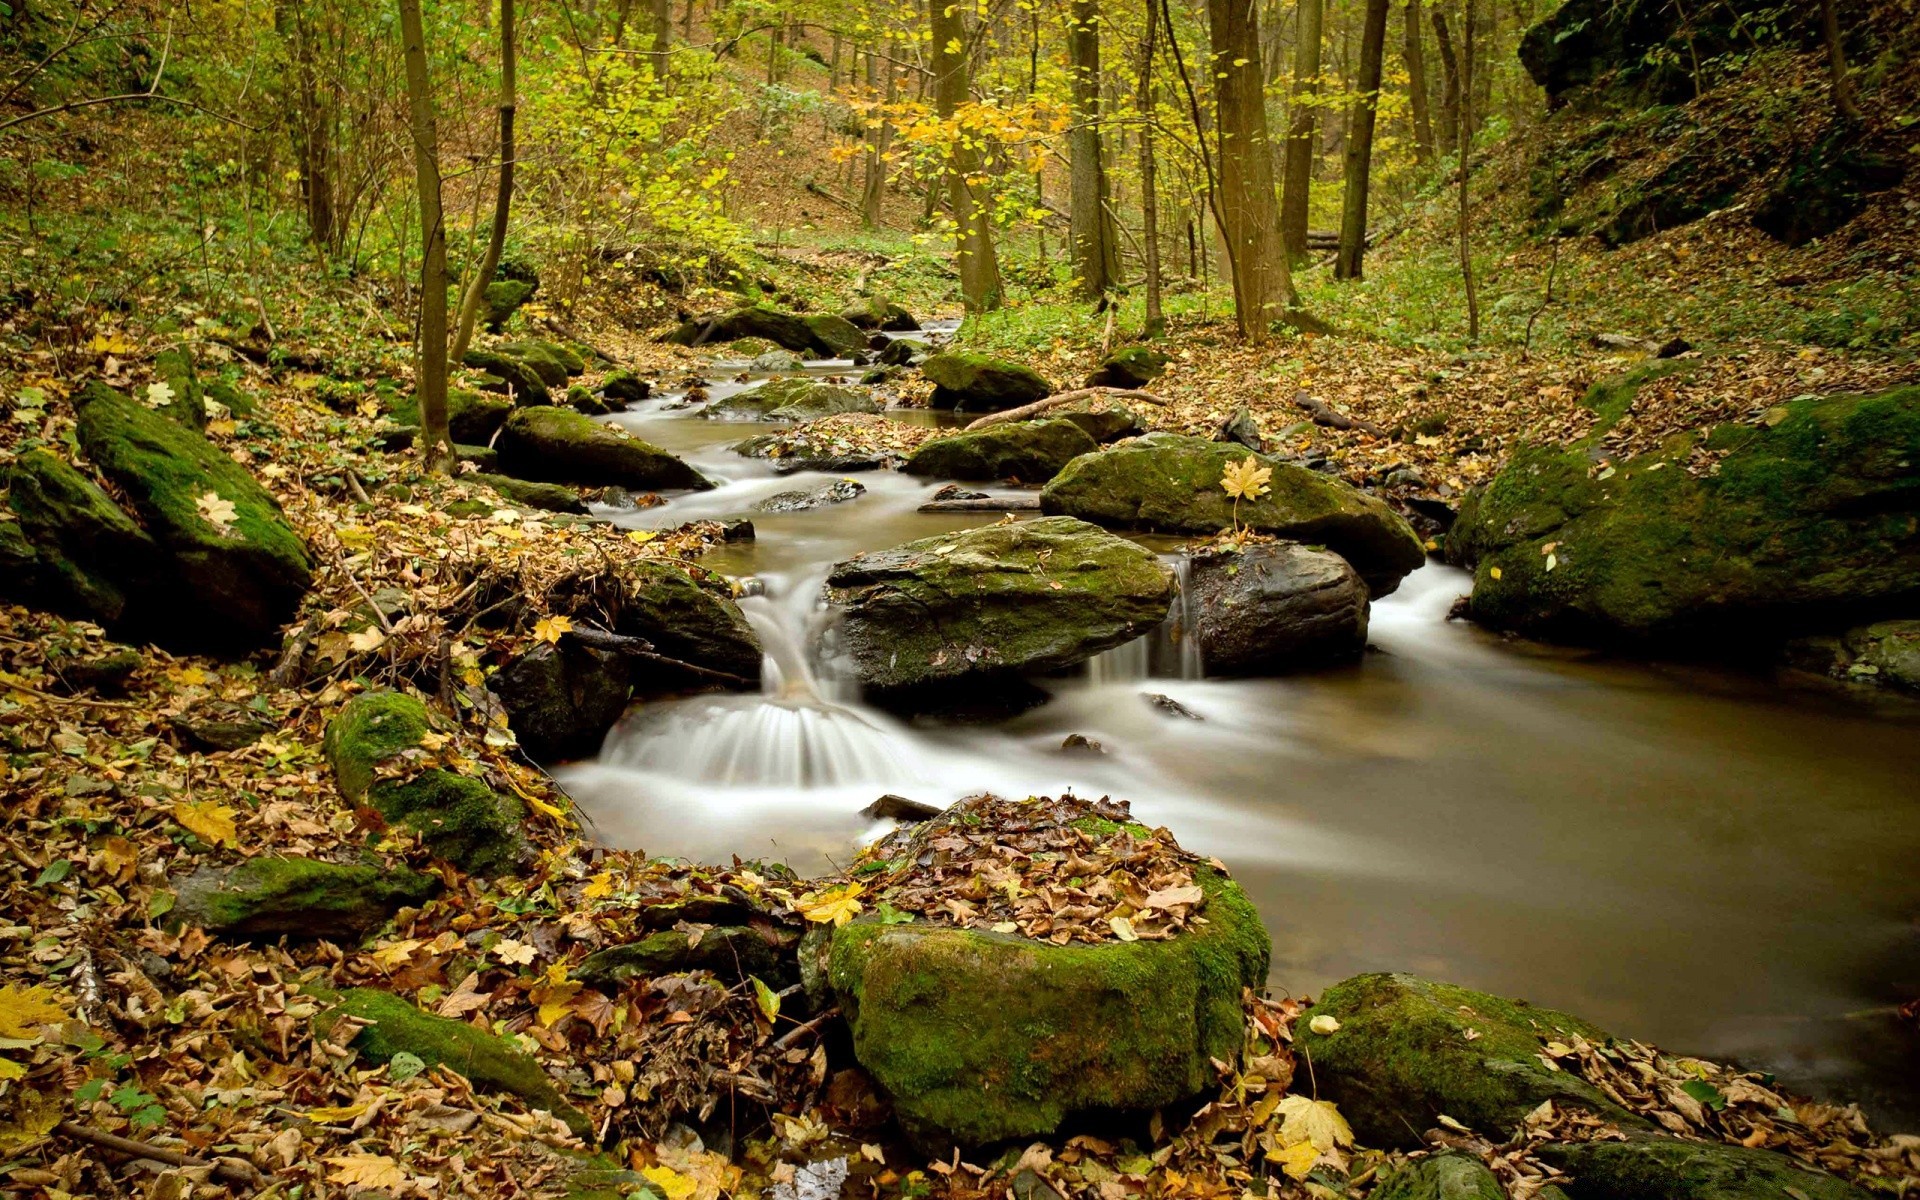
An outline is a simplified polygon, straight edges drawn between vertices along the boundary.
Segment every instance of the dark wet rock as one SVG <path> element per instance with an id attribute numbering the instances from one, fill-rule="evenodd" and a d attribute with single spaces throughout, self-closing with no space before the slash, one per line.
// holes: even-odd
<path id="1" fill-rule="evenodd" d="M 188 747 L 204 752 L 232 751 L 250 745 L 278 727 L 279 719 L 270 712 L 263 712 L 251 706 L 221 699 L 200 700 L 168 718 L 169 722 Z"/>
<path id="2" fill-rule="evenodd" d="M 936 490 L 929 500 L 936 502 L 966 500 L 988 500 L 988 494 L 967 489 L 956 483 L 949 483 Z"/>
<path id="3" fill-rule="evenodd" d="M 860 329 L 842 317 L 830 314 L 804 316 L 804 322 L 813 335 L 817 344 L 828 349 L 828 357 L 861 360 L 867 348 L 867 337 Z"/>
<path id="4" fill-rule="evenodd" d="M 89 618 L 115 629 L 138 624 L 139 609 L 129 612 L 130 596 L 146 596 L 164 572 L 164 553 L 158 544 L 92 480 L 49 450 L 33 449 L 21 453 L 4 471 L 8 503 L 19 520 L 0 525 L 0 531 L 18 529 L 17 548 L 11 557 L 29 569 L 0 576 L 0 591 L 13 601 L 46 606 L 70 615 Z"/>
<path id="5" fill-rule="evenodd" d="M 919 365 L 923 375 L 936 385 L 930 402 L 933 408 L 986 412 L 998 411 L 1021 406 L 1044 398 L 1055 390 L 1049 382 L 1029 367 L 976 353 L 950 350 L 927 358 Z"/>
<path id="6" fill-rule="evenodd" d="M 1402 1164 L 1383 1175 L 1376 1190 L 1371 1194 L 1375 1200 L 1506 1200 L 1507 1194 L 1491 1171 L 1478 1159 L 1462 1153 L 1440 1153 Z"/>
<path id="7" fill-rule="evenodd" d="M 1240 405 L 1222 424 L 1215 436 L 1215 441 L 1239 444 L 1257 453 L 1263 453 L 1266 447 L 1258 422 L 1247 405 Z"/>
<path id="8" fill-rule="evenodd" d="M 1088 376 L 1085 387 L 1114 387 L 1128 389 L 1143 389 L 1162 373 L 1170 360 L 1165 353 L 1148 347 L 1134 346 L 1120 349 L 1108 357 Z"/>
<path id="9" fill-rule="evenodd" d="M 841 613 L 839 641 L 861 683 L 911 708 L 919 690 L 986 685 L 1019 672 L 1067 667 L 1149 631 L 1167 614 L 1172 592 L 1170 573 L 1151 553 L 1133 543 L 1071 518 L 1047 518 L 938 535 L 836 564 L 827 581 L 832 603 Z"/>
<path id="10" fill-rule="evenodd" d="M 918 356 L 929 353 L 931 348 L 927 343 L 914 339 L 901 338 L 889 340 L 878 352 L 878 362 L 883 365 L 896 366 L 907 366 L 912 364 Z"/>
<path id="11" fill-rule="evenodd" d="M 411 696 L 391 691 L 368 691 L 354 697 L 328 724 L 323 749 L 340 790 L 351 804 L 372 806 L 387 821 L 414 833 L 436 855 L 475 875 L 503 874 L 516 866 L 524 849 L 519 830 L 526 812 L 518 800 L 498 794 L 481 780 L 440 768 L 429 768 L 404 777 L 380 776 L 379 769 L 426 757 L 422 745 L 434 726 L 425 705 Z"/>
<path id="12" fill-rule="evenodd" d="M 462 359 L 463 365 L 485 372 L 480 385 L 482 391 L 510 393 L 517 405 L 546 405 L 551 403 L 551 394 L 548 383 L 534 366 L 510 355 L 486 348 L 472 348 L 466 351 Z M 564 385 L 566 376 L 563 369 L 555 386 Z"/>
<path id="13" fill-rule="evenodd" d="M 848 308 L 840 313 L 840 317 L 861 330 L 877 330 L 885 332 L 906 332 L 917 331 L 922 327 L 908 310 L 898 304 L 878 298 L 871 298 Z"/>
<path id="14" fill-rule="evenodd" d="M 522 479 L 587 486 L 620 486 L 638 490 L 707 489 L 714 485 L 681 460 L 614 425 L 596 422 L 578 413 L 554 407 L 533 407 L 518 409 L 507 422 L 497 443 L 502 472 Z"/>
<path id="15" fill-rule="evenodd" d="M 314 1019 L 319 1038 L 326 1039 L 344 1015 L 367 1022 L 347 1044 L 371 1064 L 385 1064 L 401 1053 L 412 1054 L 429 1067 L 446 1066 L 481 1088 L 516 1095 L 534 1109 L 546 1111 L 563 1122 L 578 1137 L 591 1143 L 597 1134 L 591 1122 L 566 1100 L 539 1064 L 502 1037 L 463 1022 L 430 1015 L 391 993 L 371 988 L 357 988 L 323 998 L 328 1006 Z"/>
<path id="16" fill-rule="evenodd" d="M 1163 714 L 1197 721 L 1205 719 L 1172 697 L 1159 693 L 1142 693 L 1150 705 Z"/>
<path id="17" fill-rule="evenodd" d="M 620 406 L 606 400 L 604 396 L 583 385 L 575 384 L 568 387 L 565 398 L 567 407 L 578 413 L 590 416 L 607 415 L 619 410 Z"/>
<path id="18" fill-rule="evenodd" d="M 1250 455 L 1243 447 L 1168 433 L 1152 433 L 1079 458 L 1066 466 L 1041 492 L 1042 511 L 1073 516 L 1113 528 L 1207 535 L 1234 526 L 1237 506 L 1220 485 L 1227 467 Z M 1380 500 L 1337 480 L 1293 463 L 1254 454 L 1259 464 L 1270 469 L 1269 492 L 1256 500 L 1239 501 L 1236 520 L 1258 531 L 1334 550 L 1355 567 L 1376 597 L 1392 591 L 1403 577 L 1425 563 L 1425 549 L 1407 522 Z"/>
<path id="19" fill-rule="evenodd" d="M 596 951 L 581 962 L 574 975 L 584 981 L 597 986 L 621 984 L 632 978 L 644 978 L 695 971 L 709 971 L 733 981 L 755 977 L 775 989 L 794 982 L 798 971 L 792 951 L 799 934 L 762 922 L 754 926 L 726 925 L 703 929 L 697 935 L 681 930 L 660 930 L 637 941 Z"/>
<path id="20" fill-rule="evenodd" d="M 596 648 L 564 636 L 559 644 L 536 644 L 500 668 L 489 678 L 488 686 L 500 699 L 518 742 L 534 760 L 545 763 L 591 757 L 598 752 L 607 732 L 622 716 L 632 695 L 634 668 L 628 657 L 615 650 Z"/>
<path id="21" fill-rule="evenodd" d="M 203 867 L 179 882 L 169 921 L 220 935 L 263 937 L 290 936 L 352 942 L 386 923 L 400 908 L 421 906 L 440 892 L 442 883 L 436 877 L 406 869 L 367 862 L 344 864 L 293 856 L 261 856 L 232 867 Z"/>
<path id="22" fill-rule="evenodd" d="M 1600 1046 L 1611 1036 L 1576 1016 L 1405 974 L 1370 974 L 1353 977 L 1328 990 L 1296 1024 L 1295 1049 L 1311 1055 L 1321 1097 L 1336 1101 L 1361 1143 L 1382 1148 L 1414 1148 L 1443 1114 L 1489 1137 L 1504 1139 L 1541 1102 L 1588 1111 L 1629 1130 L 1644 1130 L 1648 1123 L 1614 1103 L 1580 1077 L 1547 1064 L 1540 1055 L 1545 1043 L 1581 1038 Z M 1332 1017 L 1339 1028 L 1324 1034 L 1311 1031 L 1314 1018 Z"/>
<path id="23" fill-rule="evenodd" d="M 649 398 L 651 390 L 650 382 L 639 378 L 634 372 L 627 370 L 612 371 L 602 379 L 599 391 L 608 400 L 622 405 Z"/>
<path id="24" fill-rule="evenodd" d="M 757 338 L 800 354 L 822 357 L 840 357 L 848 344 L 847 330 L 852 330 L 853 349 L 864 348 L 866 338 L 843 319 L 827 316 L 805 316 L 764 305 L 755 305 L 686 321 L 662 337 L 660 341 L 689 346 L 722 345 L 745 338 Z"/>
<path id="25" fill-rule="evenodd" d="M 1920 599 L 1920 540 L 1912 535 L 1920 516 L 1920 387 L 1868 395 L 1800 399 L 1771 411 L 1757 424 L 1733 424 L 1671 440 L 1659 449 L 1623 462 L 1597 464 L 1582 452 L 1541 446 L 1519 450 L 1492 483 L 1468 497 L 1446 541 L 1450 560 L 1476 569 L 1471 614 L 1487 625 L 1576 642 L 1649 644 L 1746 653 L 1752 646 L 1897 610 Z M 1693 475 L 1689 458 L 1699 448 L 1722 454 L 1709 474 Z"/>
<path id="26" fill-rule="evenodd" d="M 1533 1153 L 1571 1178 L 1563 1187 L 1570 1200 L 1775 1200 L 1780 1197 L 1803 1200 L 1867 1200 L 1868 1193 L 1828 1174 L 1809 1170 L 1783 1155 L 1765 1150 L 1680 1139 L 1647 1133 L 1631 1133 L 1624 1141 L 1554 1142 L 1540 1144 Z"/>
<path id="27" fill-rule="evenodd" d="M 90 691 L 102 696 L 125 695 L 134 675 L 143 664 L 138 650 L 125 646 L 114 648 L 68 663 L 58 665 L 57 672 L 64 685 L 71 691 Z"/>
<path id="28" fill-rule="evenodd" d="M 865 486 L 851 479 L 838 479 L 808 491 L 791 491 L 774 494 L 754 506 L 759 511 L 773 513 L 799 512 L 855 500 L 866 492 Z"/>
<path id="29" fill-rule="evenodd" d="M 756 530 L 751 520 L 739 519 L 722 522 L 722 536 L 724 542 L 750 542 L 756 540 Z"/>
<path id="30" fill-rule="evenodd" d="M 1063 752 L 1086 754 L 1099 756 L 1107 753 L 1104 746 L 1099 741 L 1091 739 L 1081 734 L 1075 733 L 1067 736 L 1062 742 L 1060 747 Z"/>
<path id="31" fill-rule="evenodd" d="M 1240 551 L 1197 555 L 1192 559 L 1188 602 L 1198 614 L 1196 631 L 1207 673 L 1217 675 L 1267 675 L 1357 660 L 1366 651 L 1369 597 L 1365 583 L 1340 555 L 1294 543 L 1255 544 Z"/>
<path id="32" fill-rule="evenodd" d="M 944 811 L 941 807 L 893 794 L 886 794 L 861 810 L 860 815 L 870 820 L 894 820 L 906 823 L 915 823 L 928 820 L 938 816 Z"/>
<path id="33" fill-rule="evenodd" d="M 556 484 L 543 483 L 483 472 L 475 472 L 462 477 L 463 482 L 482 484 L 495 492 L 512 505 L 561 513 L 584 514 L 588 512 L 588 507 L 574 488 Z"/>
<path id="34" fill-rule="evenodd" d="M 981 430 L 932 439 L 922 444 L 908 459 L 902 468 L 908 474 L 974 481 L 1004 480 L 1039 484 L 1051 478 L 1076 457 L 1099 449 L 1096 443 L 1076 422 L 1052 419 L 996 425 Z"/>
<path id="35" fill-rule="evenodd" d="M 1878 622 L 1849 630 L 1840 635 L 1818 635 L 1794 640 L 1784 648 L 1787 665 L 1851 682 L 1920 691 L 1920 619 Z"/>

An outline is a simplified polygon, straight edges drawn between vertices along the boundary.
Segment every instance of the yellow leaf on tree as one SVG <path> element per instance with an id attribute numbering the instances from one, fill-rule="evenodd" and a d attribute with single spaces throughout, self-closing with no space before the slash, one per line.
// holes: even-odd
<path id="1" fill-rule="evenodd" d="M 1271 468 L 1260 466 L 1256 458 L 1250 454 L 1243 462 L 1228 463 L 1220 482 L 1223 489 L 1231 498 L 1253 500 L 1269 492 L 1268 484 L 1272 473 Z"/>
<path id="2" fill-rule="evenodd" d="M 795 902 L 794 908 L 808 920 L 820 923 L 831 923 L 837 926 L 845 925 L 863 909 L 856 897 L 863 893 L 864 887 L 856 882 L 817 893 L 810 893 Z"/>
<path id="3" fill-rule="evenodd" d="M 398 1191 L 406 1182 L 406 1177 L 397 1160 L 384 1155 L 355 1154 L 326 1158 L 325 1162 L 335 1170 L 328 1176 L 329 1181 L 351 1187 L 391 1192 Z"/>
<path id="4" fill-rule="evenodd" d="M 550 644 L 557 643 L 562 636 L 574 629 L 570 618 L 563 616 L 541 618 L 536 624 L 533 632 L 536 639 Z"/>
<path id="5" fill-rule="evenodd" d="M 0 1037 L 38 1040 L 37 1030 L 40 1026 L 64 1022 L 68 1015 L 59 993 L 48 987 L 40 985 L 24 988 L 9 984 L 0 987 Z"/>
<path id="6" fill-rule="evenodd" d="M 204 841 L 214 845 L 238 846 L 238 833 L 235 821 L 236 810 L 214 802 L 181 802 L 174 803 L 172 813 L 178 823 Z"/>

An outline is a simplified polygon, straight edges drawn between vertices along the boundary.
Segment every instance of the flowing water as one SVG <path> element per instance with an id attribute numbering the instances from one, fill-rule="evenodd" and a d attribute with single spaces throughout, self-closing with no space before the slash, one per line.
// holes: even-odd
<path id="1" fill-rule="evenodd" d="M 612 419 L 691 460 L 723 486 L 652 510 L 607 514 L 627 525 L 668 527 L 693 518 L 751 516 L 759 538 L 720 549 L 706 563 L 753 584 L 742 604 L 768 650 L 763 694 L 706 696 L 640 707 L 609 735 L 600 758 L 559 773 L 607 842 L 696 859 L 776 857 L 805 872 L 845 861 L 860 840 L 883 831 L 858 812 L 887 791 L 941 804 L 973 793 L 1115 795 L 1196 851 L 1222 857 L 1251 893 L 1274 937 L 1273 988 L 1299 994 L 1363 970 L 1405 969 L 1562 1008 L 1670 1049 L 1770 1068 L 1800 1088 L 1862 1102 L 1892 1130 L 1920 1130 L 1920 1033 L 1894 1019 L 1893 1005 L 1920 994 L 1920 706 L 1791 689 L 1729 672 L 1626 663 L 1506 641 L 1444 616 L 1469 577 L 1429 565 L 1372 607 L 1371 652 L 1355 667 L 1275 680 L 1207 681 L 1177 610 L 1160 632 L 1096 658 L 1081 677 L 1047 681 L 1052 701 L 1002 725 L 947 727 L 905 722 L 866 706 L 818 655 L 827 620 L 818 599 L 829 566 L 856 553 L 998 518 L 991 514 L 922 515 L 914 510 L 939 485 L 886 471 L 858 475 L 868 493 L 849 503 L 778 516 L 752 511 L 765 496 L 838 478 L 809 472 L 783 476 L 726 448 L 768 426 L 691 419 L 668 395 Z M 1061 750 L 1069 733 L 1097 741 L 1105 753 Z M 1148 693 L 1170 696 L 1198 720 L 1150 704 Z"/>

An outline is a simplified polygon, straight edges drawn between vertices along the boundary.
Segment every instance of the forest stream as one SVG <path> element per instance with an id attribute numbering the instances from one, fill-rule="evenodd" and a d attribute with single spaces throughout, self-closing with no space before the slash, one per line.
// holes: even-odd
<path id="1" fill-rule="evenodd" d="M 827 619 L 820 588 L 831 564 L 856 554 L 1001 517 L 916 512 L 941 483 L 886 471 L 859 474 L 867 492 L 851 502 L 778 515 L 754 510 L 770 494 L 815 488 L 840 476 L 775 470 L 729 447 L 774 425 L 706 420 L 669 391 L 609 419 L 687 459 L 722 485 L 648 510 L 602 513 L 635 528 L 667 528 L 689 519 L 752 517 L 758 534 L 703 561 L 748 583 L 743 605 L 768 651 L 760 696 L 708 695 L 637 709 L 611 733 L 599 758 L 560 773 L 607 843 L 702 861 L 759 856 L 822 872 L 889 824 L 860 816 L 884 792 L 942 805 L 974 793 L 1111 795 L 1131 800 L 1144 821 L 1174 826 L 1193 849 L 1229 860 L 1273 933 L 1275 993 L 1315 992 L 1356 971 L 1403 968 L 1581 1013 L 1675 1049 L 1776 1071 L 1797 1086 L 1851 1097 L 1895 1124 L 1911 1120 L 1920 1057 L 1886 1015 L 1920 980 L 1920 946 L 1906 922 L 1920 904 L 1920 715 L 1711 668 L 1641 665 L 1506 640 L 1446 615 L 1471 578 L 1431 563 L 1372 607 L 1369 655 L 1354 667 L 1279 679 L 1207 680 L 1179 643 L 1180 604 L 1158 632 L 1099 656 L 1075 677 L 1046 681 L 1054 699 L 1002 724 L 912 725 L 863 704 L 820 649 Z M 1102 751 L 1062 751 L 1071 733 L 1096 741 Z M 714 402 L 756 383 L 710 384 Z M 811 375 L 845 373 L 846 362 L 811 362 Z M 1151 703 L 1171 696 L 1191 717 Z"/>

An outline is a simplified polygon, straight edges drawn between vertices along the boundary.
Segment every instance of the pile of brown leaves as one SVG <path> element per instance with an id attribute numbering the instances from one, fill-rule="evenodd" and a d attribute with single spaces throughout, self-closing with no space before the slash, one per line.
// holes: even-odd
<path id="1" fill-rule="evenodd" d="M 839 459 L 860 459 L 903 460 L 938 431 L 929 426 L 915 424 L 874 413 L 844 413 L 823 418 L 755 439 L 757 444 L 764 447 L 764 456 L 774 460 Z"/>

